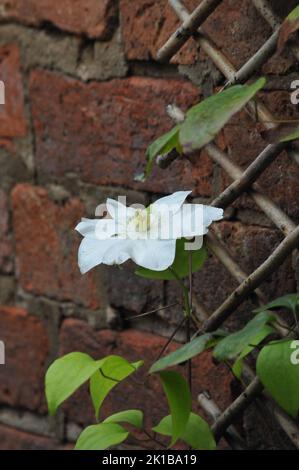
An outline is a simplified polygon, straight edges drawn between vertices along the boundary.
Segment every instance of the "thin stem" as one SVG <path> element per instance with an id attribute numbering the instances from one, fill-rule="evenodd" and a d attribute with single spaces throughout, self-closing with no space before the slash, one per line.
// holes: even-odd
<path id="1" fill-rule="evenodd" d="M 129 320 L 136 319 L 142 317 L 159 312 L 159 311 L 167 309 L 172 307 L 178 304 L 177 303 L 177 302 L 164 306 L 162 306 L 150 311 L 139 314 L 134 316 L 126 317 L 125 320 Z"/>
<path id="2" fill-rule="evenodd" d="M 169 345 L 172 341 L 177 333 L 184 324 L 186 320 L 186 318 L 185 316 L 173 332 L 165 344 L 162 349 L 159 353 L 154 362 L 154 363 L 160 359 L 163 354 L 166 350 Z"/>
<path id="3" fill-rule="evenodd" d="M 151 436 L 151 435 L 147 430 L 143 429 L 144 434 L 151 440 L 159 445 L 164 448 L 167 448 L 167 446 L 165 445 L 154 436 Z"/>
<path id="4" fill-rule="evenodd" d="M 192 288 L 192 251 L 190 251 L 188 260 L 189 262 L 189 282 L 188 303 L 186 329 L 186 343 L 189 343 L 191 339 L 191 327 L 192 305 L 192 293 L 193 295 Z M 188 382 L 190 390 L 191 393 L 192 391 L 192 362 L 190 358 L 187 362 L 187 372 Z"/>

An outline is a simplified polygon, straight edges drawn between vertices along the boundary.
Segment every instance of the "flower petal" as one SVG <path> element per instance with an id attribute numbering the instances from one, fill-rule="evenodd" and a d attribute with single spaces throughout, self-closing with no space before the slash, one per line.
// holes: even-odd
<path id="1" fill-rule="evenodd" d="M 175 258 L 176 244 L 176 240 L 152 240 L 137 240 L 130 242 L 133 244 L 130 246 L 131 256 L 132 260 L 138 265 L 151 270 L 158 271 L 162 271 L 166 269 L 173 264 Z"/>
<path id="2" fill-rule="evenodd" d="M 90 219 L 82 218 L 81 222 L 75 227 L 78 232 L 85 237 L 87 237 L 101 240 L 111 238 L 109 237 L 113 236 L 118 232 L 118 228 L 115 220 L 111 219 Z"/>
<path id="3" fill-rule="evenodd" d="M 80 270 L 83 274 L 99 264 L 106 264 L 108 265 L 121 264 L 131 258 L 138 265 L 152 270 L 161 271 L 172 265 L 175 257 L 176 240 L 125 240 L 118 238 L 113 238 L 105 240 L 100 240 L 87 237 L 82 240 L 79 248 L 78 257 L 78 262 Z"/>
<path id="4" fill-rule="evenodd" d="M 128 217 L 131 217 L 135 215 L 136 209 L 129 207 L 126 206 L 120 202 L 113 199 L 108 198 L 106 202 L 107 209 L 109 213 L 112 218 L 121 222 L 121 221 L 125 221 Z"/>
<path id="5" fill-rule="evenodd" d="M 78 262 L 81 273 L 84 274 L 94 267 L 100 264 L 109 264 L 107 265 L 121 264 L 128 260 L 130 256 L 128 248 L 130 241 L 117 238 L 112 238 L 105 240 L 100 240 L 88 237 L 86 237 L 81 242 L 78 253 Z"/>
<path id="6" fill-rule="evenodd" d="M 159 199 L 152 204 L 152 207 L 164 205 L 162 206 L 169 206 L 169 210 L 172 212 L 175 212 L 181 208 L 181 207 L 188 195 L 192 193 L 192 191 L 179 191 L 177 192 L 176 192 L 171 195 L 163 197 Z"/>
<path id="7" fill-rule="evenodd" d="M 203 222 L 207 229 L 209 226 L 214 221 L 221 220 L 223 217 L 223 209 L 210 206 L 205 206 L 204 204 L 203 209 Z"/>
<path id="8" fill-rule="evenodd" d="M 169 235 L 172 238 L 176 238 L 200 236 L 206 234 L 209 226 L 213 221 L 222 219 L 224 210 L 199 204 L 184 204 L 181 209 L 181 210 L 174 214 L 169 223 L 170 230 Z"/>

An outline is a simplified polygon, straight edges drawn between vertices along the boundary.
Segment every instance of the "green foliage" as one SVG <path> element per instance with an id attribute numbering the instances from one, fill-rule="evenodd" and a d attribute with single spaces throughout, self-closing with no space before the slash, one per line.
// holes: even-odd
<path id="1" fill-rule="evenodd" d="M 49 411 L 51 415 L 55 414 L 59 405 L 70 396 L 96 372 L 100 368 L 104 361 L 104 359 L 96 361 L 86 354 L 79 352 L 73 352 L 58 359 L 50 366 L 46 374 L 45 383 L 46 395 Z"/>
<path id="2" fill-rule="evenodd" d="M 278 51 L 282 51 L 284 48 L 286 44 L 293 34 L 298 31 L 299 27 L 299 6 L 297 6 L 291 11 L 282 24 L 280 29 L 279 31 L 279 35 L 278 39 L 277 46 Z"/>
<path id="3" fill-rule="evenodd" d="M 191 394 L 187 382 L 179 373 L 171 371 L 164 371 L 159 373 L 159 374 L 168 402 L 172 420 L 172 437 L 170 446 L 173 446 L 183 433 L 185 430 L 191 411 Z"/>
<path id="4" fill-rule="evenodd" d="M 183 432 L 180 437 L 180 439 L 196 450 L 214 450 L 216 447 L 215 439 L 209 426 L 200 416 L 194 413 L 190 413 L 188 421 L 184 431 Z M 173 436 L 172 422 L 172 418 L 169 414 L 168 416 L 164 417 L 157 426 L 152 430 L 164 436 Z"/>
<path id="5" fill-rule="evenodd" d="M 266 389 L 280 406 L 288 413 L 295 418 L 299 410 L 299 365 L 292 362 L 292 356 L 294 349 L 292 346 L 293 340 L 280 340 L 282 341 L 271 342 L 262 349 L 258 356 L 256 369 L 259 378 Z"/>
<path id="6" fill-rule="evenodd" d="M 227 336 L 217 344 L 214 350 L 214 356 L 217 360 L 222 361 L 236 358 L 244 349 L 253 344 L 257 344 L 258 339 L 262 340 L 263 339 L 275 330 L 267 324 L 274 321 L 275 317 L 269 312 L 261 312 L 250 321 L 247 324 L 244 328 L 234 333 Z"/>
<path id="7" fill-rule="evenodd" d="M 149 176 L 152 169 L 154 158 L 158 155 L 163 155 L 175 149 L 180 153 L 188 154 L 200 149 L 213 140 L 218 133 L 235 113 L 241 110 L 255 95 L 266 83 L 265 78 L 261 78 L 251 85 L 235 85 L 225 90 L 202 101 L 188 110 L 184 121 L 176 126 L 169 132 L 161 136 L 150 145 L 147 151 L 147 162 L 145 174 L 137 178 L 143 181 Z"/>
<path id="8" fill-rule="evenodd" d="M 299 316 L 299 293 L 296 293 L 292 294 L 288 294 L 284 296 L 278 298 L 273 301 L 266 304 L 254 310 L 254 312 L 262 312 L 268 310 L 273 310 L 285 308 L 289 310 L 295 315 Z"/>
<path id="9" fill-rule="evenodd" d="M 161 358 L 152 365 L 149 371 L 151 373 L 158 372 L 165 369 L 179 364 L 186 361 L 199 354 L 205 350 L 211 347 L 215 344 L 215 336 L 223 336 L 223 333 L 215 331 L 212 335 L 211 333 L 207 333 L 198 337 L 166 356 Z"/>
<path id="10" fill-rule="evenodd" d="M 213 95 L 192 108 L 187 112 L 185 120 L 181 126 L 179 135 L 180 143 L 185 154 L 187 154 L 199 149 L 213 140 L 218 133 L 235 113 L 241 110 L 255 95 L 266 83 L 265 79 L 261 78 L 252 85 L 235 85 L 220 93 Z"/>
<path id="11" fill-rule="evenodd" d="M 159 155 L 163 155 L 175 148 L 181 154 L 181 148 L 179 142 L 179 126 L 176 126 L 168 132 L 157 139 L 148 147 L 146 155 L 147 159 L 147 163 L 146 167 L 145 172 L 138 175 L 135 178 L 136 181 L 144 181 L 151 173 L 155 156 Z"/>
<path id="12" fill-rule="evenodd" d="M 104 450 L 111 447 L 119 444 L 126 440 L 129 434 L 124 428 L 117 424 L 111 423 L 102 423 L 90 426 L 85 429 L 80 435 L 76 443 L 75 450 Z"/>
<path id="13" fill-rule="evenodd" d="M 143 425 L 143 412 L 139 410 L 124 410 L 126 411 L 119 412 L 112 415 L 111 415 L 104 420 L 103 423 L 127 423 L 139 429 L 142 429 Z"/>
<path id="14" fill-rule="evenodd" d="M 189 270 L 189 257 L 191 252 L 192 260 L 192 272 L 194 273 L 198 271 L 203 265 L 206 259 L 207 255 L 206 249 L 203 247 L 198 250 L 184 250 L 184 244 L 189 242 L 183 238 L 177 240 L 176 245 L 176 253 L 174 262 L 171 267 L 163 271 L 155 271 L 140 267 L 135 270 L 135 274 L 148 279 L 163 280 L 174 280 L 178 277 L 182 279 L 188 276 Z M 176 275 L 176 277 L 173 273 L 173 271 Z"/>
<path id="15" fill-rule="evenodd" d="M 233 365 L 232 370 L 235 376 L 239 379 L 241 379 L 241 375 L 243 370 L 243 362 L 244 358 L 252 352 L 262 341 L 274 331 L 272 327 L 266 325 L 261 327 L 260 331 L 252 338 L 250 345 L 246 346 L 239 355 Z"/>
<path id="16" fill-rule="evenodd" d="M 126 360 L 119 356 L 108 356 L 99 369 L 92 376 L 90 380 L 90 392 L 95 412 L 96 418 L 98 418 L 101 405 L 109 392 L 123 380 L 136 371 L 143 363 L 143 361 L 131 364 Z"/>

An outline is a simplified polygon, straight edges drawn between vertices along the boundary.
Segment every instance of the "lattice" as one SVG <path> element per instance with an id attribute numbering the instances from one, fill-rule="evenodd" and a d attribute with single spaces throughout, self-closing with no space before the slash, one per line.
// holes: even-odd
<path id="1" fill-rule="evenodd" d="M 285 236 L 283 240 L 266 260 L 253 272 L 249 275 L 241 269 L 215 233 L 211 232 L 207 235 L 208 248 L 213 253 L 240 284 L 213 313 L 207 314 L 206 309 L 196 302 L 197 309 L 205 318 L 201 332 L 212 331 L 220 326 L 248 296 L 253 296 L 257 302 L 264 303 L 267 299 L 259 287 L 265 279 L 273 273 L 289 255 L 297 256 L 296 250 L 299 245 L 299 228 L 261 189 L 255 181 L 262 173 L 278 156 L 287 144 L 269 144 L 244 171 L 237 165 L 231 161 L 230 157 L 213 143 L 204 148 L 214 162 L 224 169 L 233 182 L 213 200 L 212 205 L 219 207 L 226 208 L 245 192 L 252 198 L 257 205 Z M 251 0 L 254 6 L 269 24 L 274 31 L 257 52 L 237 71 L 231 63 L 214 44 L 207 34 L 202 31 L 201 25 L 223 0 L 202 0 L 197 8 L 190 14 L 180 0 L 169 0 L 169 3 L 182 22 L 180 26 L 171 36 L 158 52 L 157 57 L 159 61 L 167 62 L 178 52 L 191 36 L 212 61 L 226 79 L 224 87 L 236 83 L 245 83 L 275 52 L 281 24 L 266 0 Z M 213 416 L 215 421 L 212 428 L 217 439 L 224 435 L 233 448 L 242 448 L 242 441 L 231 423 L 255 400 L 262 401 L 264 409 L 269 409 L 295 446 L 299 449 L 299 429 L 297 423 L 266 395 L 261 383 L 247 364 L 244 376 L 249 384 L 240 396 L 225 410 L 221 412 L 211 398 L 207 398 L 203 393 L 199 397 L 199 402 L 204 409 Z M 274 118 L 268 109 L 260 102 L 250 102 L 247 108 L 254 116 L 258 115 L 268 128 L 275 127 Z M 156 162 L 165 169 L 174 159 L 173 153 L 159 158 Z M 280 335 L 285 337 L 287 330 L 282 327 L 277 327 Z M 291 50 L 296 58 L 299 59 L 299 50 L 293 46 Z"/>

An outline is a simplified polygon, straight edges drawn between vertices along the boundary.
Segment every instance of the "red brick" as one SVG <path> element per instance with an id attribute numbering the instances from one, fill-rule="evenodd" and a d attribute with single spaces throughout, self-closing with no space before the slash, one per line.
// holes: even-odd
<path id="1" fill-rule="evenodd" d="M 37 26 L 41 26 L 46 22 L 52 23 L 56 27 L 69 32 L 77 34 L 85 34 L 90 37 L 104 39 L 109 36 L 116 22 L 117 14 L 116 2 L 113 0 L 50 0 L 20 0 L 1 0 L 1 18 L 4 20 L 14 20 L 19 22 Z"/>
<path id="2" fill-rule="evenodd" d="M 0 221 L 0 271 L 7 273 L 12 271 L 13 266 L 12 257 L 13 253 L 11 237 L 9 231 L 9 212 L 7 196 L 5 192 L 0 189 L 0 212 L 1 216 Z"/>
<path id="3" fill-rule="evenodd" d="M 107 295 L 110 305 L 127 313 L 124 315 L 128 317 L 130 312 L 139 314 L 139 313 L 155 309 L 163 302 L 163 284 L 159 281 L 150 281 L 135 275 L 136 265 L 132 262 L 127 262 L 125 266 L 121 269 L 117 266 L 113 267 L 109 266 L 106 270 L 106 279 Z"/>
<path id="4" fill-rule="evenodd" d="M 179 25 L 178 18 L 169 5 L 168 0 L 160 0 L 154 1 L 140 0 L 136 3 L 129 0 L 120 0 L 121 22 L 126 55 L 129 60 L 147 60 L 156 57 L 157 52 Z M 177 63 L 186 64 L 195 62 L 197 55 L 197 48 L 192 38 L 176 56 L 173 61 Z M 199 3 L 195 0 L 190 0 L 184 3 L 190 7 L 190 12 Z"/>
<path id="5" fill-rule="evenodd" d="M 60 337 L 61 349 L 60 353 L 64 354 L 73 351 L 81 351 L 89 353 L 93 358 L 100 358 L 110 354 L 120 355 L 131 361 L 145 359 L 146 369 L 155 359 L 165 343 L 165 339 L 155 335 L 131 329 L 118 333 L 107 330 L 96 332 L 84 322 L 70 319 L 63 323 Z M 148 425 L 158 422 L 167 412 L 167 406 L 158 378 L 150 376 L 146 385 L 138 386 L 135 382 L 128 380 L 115 389 L 106 400 L 102 410 L 104 416 L 123 409 L 136 408 L 144 411 Z M 212 362 L 210 353 L 205 353 L 194 360 L 194 398 L 201 389 L 209 389 L 219 406 L 224 408 L 230 402 L 230 387 L 231 377 L 224 365 L 215 366 Z M 75 421 L 80 424 L 86 424 L 95 421 L 87 392 L 87 387 L 84 387 L 65 403 L 65 409 L 70 420 Z M 135 378 L 140 382 L 145 379 L 145 373 L 141 369 Z M 195 398 L 194 403 L 194 410 L 200 411 Z M 177 344 L 175 342 L 169 350 L 174 349 Z M 180 368 L 182 373 L 184 368 Z"/>
<path id="6" fill-rule="evenodd" d="M 51 439 L 43 436 L 22 431 L 17 429 L 2 425 L 0 425 L 0 450 L 63 450 L 67 450 L 70 448 L 67 446 L 63 446 L 58 444 Z"/>
<path id="7" fill-rule="evenodd" d="M 19 277 L 22 288 L 27 291 L 36 294 L 43 295 L 63 301 L 71 301 L 93 309 L 98 308 L 100 304 L 99 287 L 96 283 L 94 273 L 84 276 L 80 274 L 77 264 L 77 251 L 79 238 L 74 230 L 75 226 L 84 214 L 84 206 L 79 199 L 73 198 L 67 201 L 63 206 L 52 201 L 45 189 L 25 184 L 18 184 L 12 192 L 13 206 L 13 217 L 16 245 L 16 253 L 19 272 Z"/>
<path id="8" fill-rule="evenodd" d="M 11 406 L 22 407 L 32 410 L 39 409 L 44 401 L 44 393 L 43 388 L 45 369 L 45 365 L 49 351 L 49 347 L 46 330 L 39 319 L 34 316 L 30 316 L 26 310 L 13 307 L 0 307 L 0 329 L 1 339 L 5 345 L 5 365 L 0 365 L 0 402 L 7 404 Z"/>
<path id="9" fill-rule="evenodd" d="M 271 30 L 249 0 L 225 0 L 204 23 L 203 28 L 217 45 L 232 61 L 236 67 L 241 66 L 263 43 L 270 34 Z M 156 53 L 169 37 L 177 28 L 179 24 L 178 18 L 166 0 L 149 1 L 141 0 L 134 2 L 127 0 L 120 0 L 120 7 L 124 40 L 127 57 L 131 59 L 145 60 L 156 57 Z M 191 38 L 175 59 L 176 62 L 187 64 L 195 62 L 197 55 L 197 48 Z M 198 0 L 188 0 L 183 3 L 191 13 L 198 5 Z M 254 42 L 252 39 L 254 33 Z"/>
<path id="10" fill-rule="evenodd" d="M 85 84 L 48 72 L 36 71 L 31 75 L 30 88 L 34 124 L 36 133 L 37 163 L 39 171 L 46 174 L 50 173 L 61 176 L 68 172 L 77 172 L 84 181 L 96 184 L 121 185 L 125 187 L 140 188 L 163 193 L 185 188 L 194 188 L 194 194 L 209 195 L 211 191 L 211 182 L 212 166 L 211 161 L 204 157 L 198 158 L 193 166 L 185 161 L 176 162 L 169 171 L 155 169 L 154 174 L 146 185 L 134 183 L 134 175 L 144 167 L 146 147 L 156 138 L 171 128 L 171 123 L 165 112 L 165 105 L 175 102 L 185 108 L 198 101 L 198 92 L 194 86 L 185 81 L 170 79 L 169 80 L 137 77 L 100 83 Z"/>
<path id="11" fill-rule="evenodd" d="M 5 104 L 0 106 L 0 136 L 5 137 L 15 137 L 24 136 L 26 133 L 26 125 L 24 109 L 24 102 L 22 81 L 20 69 L 20 57 L 19 48 L 15 45 L 8 45 L 0 48 L 0 80 L 4 82 L 5 88 Z"/>

